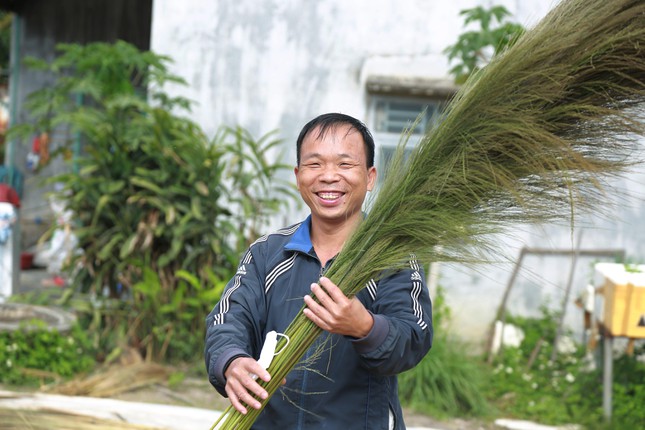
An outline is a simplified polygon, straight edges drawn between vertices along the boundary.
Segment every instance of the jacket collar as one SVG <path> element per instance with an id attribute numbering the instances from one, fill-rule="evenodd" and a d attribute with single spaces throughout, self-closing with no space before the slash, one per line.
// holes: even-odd
<path id="1" fill-rule="evenodd" d="M 296 251 L 300 251 L 305 253 L 309 253 L 313 246 L 311 240 L 310 232 L 311 222 L 311 215 L 309 215 L 300 225 L 296 231 L 292 236 L 290 240 L 284 247 L 285 250 Z"/>
<path id="2" fill-rule="evenodd" d="M 309 215 L 300 225 L 296 231 L 292 236 L 290 240 L 284 247 L 285 250 L 294 251 L 300 251 L 306 253 L 310 253 L 313 247 L 310 234 L 311 228 L 311 215 Z M 364 211 L 362 214 L 364 220 L 367 215 Z"/>

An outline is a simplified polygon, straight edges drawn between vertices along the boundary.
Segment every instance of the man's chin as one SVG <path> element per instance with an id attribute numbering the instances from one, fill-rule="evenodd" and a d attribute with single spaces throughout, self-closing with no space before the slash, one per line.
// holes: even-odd
<path id="1" fill-rule="evenodd" d="M 344 210 L 338 212 L 330 211 L 321 211 L 316 214 L 312 213 L 312 218 L 324 223 L 333 224 L 342 224 L 352 219 L 356 216 L 358 212 L 354 211 L 352 212 Z"/>

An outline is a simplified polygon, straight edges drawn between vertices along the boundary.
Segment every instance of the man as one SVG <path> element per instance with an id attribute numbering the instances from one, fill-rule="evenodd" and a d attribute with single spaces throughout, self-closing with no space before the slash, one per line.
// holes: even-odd
<path id="1" fill-rule="evenodd" d="M 319 116 L 305 125 L 297 140 L 297 166 L 294 170 L 298 189 L 312 213 L 306 220 L 259 239 L 252 244 L 240 263 L 237 273 L 227 286 L 220 302 L 208 316 L 205 356 L 210 382 L 240 413 L 247 413 L 247 407 L 260 408 L 260 401 L 266 401 L 267 393 L 251 375 L 268 382 L 270 376 L 257 361 L 267 332 L 274 330 L 282 334 L 305 302 L 304 314 L 324 331 L 293 371 L 287 376 L 285 385 L 270 400 L 256 421 L 253 429 L 405 429 L 398 397 L 397 374 L 416 365 L 429 350 L 432 340 L 431 304 L 421 268 L 413 261 L 410 269 L 392 273 L 359 292 L 356 297 L 349 299 L 328 279 L 321 276 L 365 215 L 360 210 L 367 193 L 373 189 L 376 179 L 373 138 L 363 123 L 347 115 L 333 113 Z M 319 305 L 310 296 L 311 292 L 319 299 Z"/>

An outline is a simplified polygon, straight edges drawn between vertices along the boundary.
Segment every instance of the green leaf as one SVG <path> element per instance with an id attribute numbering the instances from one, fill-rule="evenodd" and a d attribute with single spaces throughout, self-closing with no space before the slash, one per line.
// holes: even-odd
<path id="1" fill-rule="evenodd" d="M 103 261 L 107 260 L 112 253 L 113 249 L 118 243 L 122 241 L 124 236 L 120 233 L 117 233 L 109 240 L 107 244 L 100 248 L 100 249 L 96 255 L 98 259 Z"/>
<path id="2" fill-rule="evenodd" d="M 192 199 L 191 197 L 191 212 L 196 219 L 201 220 L 205 220 L 204 216 L 202 212 L 201 204 L 201 200 L 197 197 L 193 197 Z"/>
<path id="3" fill-rule="evenodd" d="M 120 249 L 119 256 L 119 258 L 123 259 L 125 258 L 132 253 L 136 245 L 138 238 L 138 234 L 133 232 L 123 244 Z"/>
<path id="4" fill-rule="evenodd" d="M 130 182 L 134 185 L 148 190 L 152 191 L 157 194 L 163 194 L 162 190 L 160 187 L 153 183 L 149 181 L 139 177 L 134 176 L 130 178 Z"/>
<path id="5" fill-rule="evenodd" d="M 195 183 L 195 187 L 200 194 L 204 196 L 208 196 L 209 194 L 209 190 L 205 183 L 202 181 L 198 181 Z"/>
<path id="6" fill-rule="evenodd" d="M 186 281 L 193 287 L 198 289 L 201 288 L 201 285 L 198 277 L 191 273 L 185 270 L 180 270 L 176 272 L 176 276 L 180 279 L 182 279 Z"/>
<path id="7" fill-rule="evenodd" d="M 109 203 L 111 199 L 111 195 L 102 195 L 99 199 L 96 207 L 94 213 L 91 224 L 92 226 L 96 226 L 98 219 L 101 215 L 104 207 Z"/>
<path id="8" fill-rule="evenodd" d="M 165 267 L 178 255 L 182 248 L 183 242 L 179 240 L 176 240 L 172 242 L 170 250 L 159 257 L 158 262 L 159 267 Z"/>
<path id="9" fill-rule="evenodd" d="M 84 166 L 80 169 L 79 174 L 81 176 L 90 176 L 99 170 L 100 168 L 101 167 L 96 164 L 92 164 Z"/>
<path id="10" fill-rule="evenodd" d="M 133 288 L 136 292 L 143 294 L 144 296 L 152 298 L 155 302 L 161 290 L 161 285 L 160 280 L 158 274 L 149 267 L 145 267 L 143 270 L 143 280 L 142 280 L 134 285 Z"/>

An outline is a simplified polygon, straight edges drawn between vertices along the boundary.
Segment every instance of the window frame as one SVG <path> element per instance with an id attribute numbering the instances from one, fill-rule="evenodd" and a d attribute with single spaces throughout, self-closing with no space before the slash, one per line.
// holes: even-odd
<path id="1" fill-rule="evenodd" d="M 375 144 L 374 164 L 377 170 L 377 181 L 374 192 L 377 193 L 384 180 L 387 167 L 383 158 L 391 156 L 399 143 L 403 134 L 403 128 L 398 132 L 383 130 L 380 122 L 384 121 L 383 114 L 380 110 L 385 103 L 390 108 L 397 103 L 401 105 L 419 103 L 419 114 L 427 106 L 431 105 L 435 107 L 432 114 L 428 115 L 417 127 L 418 132 L 411 135 L 406 152 L 411 151 L 419 142 L 425 131 L 425 127 L 432 127 L 447 105 L 448 98 L 439 96 L 431 97 L 416 97 L 407 95 L 391 94 L 371 94 L 368 99 L 368 126 L 372 132 Z M 407 127 L 411 126 L 416 119 L 410 116 Z M 386 155 L 385 151 L 391 153 Z"/>

